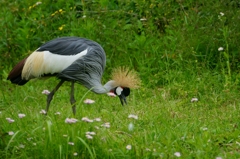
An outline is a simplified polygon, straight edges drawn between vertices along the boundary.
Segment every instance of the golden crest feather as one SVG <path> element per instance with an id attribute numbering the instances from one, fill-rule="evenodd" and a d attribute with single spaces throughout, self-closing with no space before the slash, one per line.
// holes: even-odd
<path id="1" fill-rule="evenodd" d="M 119 68 L 115 68 L 112 72 L 112 81 L 113 79 L 116 83 L 116 85 L 124 87 L 133 88 L 133 89 L 135 88 L 139 88 L 141 83 L 141 81 L 138 75 L 134 70 L 130 70 L 129 68 L 125 67 L 117 67 Z"/>

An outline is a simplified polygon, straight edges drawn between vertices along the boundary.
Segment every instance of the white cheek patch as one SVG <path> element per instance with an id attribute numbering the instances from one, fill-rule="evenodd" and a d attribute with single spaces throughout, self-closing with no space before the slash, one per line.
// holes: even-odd
<path id="1" fill-rule="evenodd" d="M 123 88 L 119 87 L 116 88 L 116 93 L 118 96 L 121 95 L 121 94 L 123 90 Z"/>

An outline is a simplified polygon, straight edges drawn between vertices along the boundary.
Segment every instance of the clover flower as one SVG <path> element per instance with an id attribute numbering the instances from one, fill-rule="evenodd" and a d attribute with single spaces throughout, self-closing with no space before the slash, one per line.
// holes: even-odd
<path id="1" fill-rule="evenodd" d="M 138 116 L 136 115 L 131 114 L 127 117 L 130 118 L 132 118 L 137 120 L 138 118 Z"/>
<path id="2" fill-rule="evenodd" d="M 92 123 L 93 121 L 93 120 L 86 117 L 83 117 L 82 120 L 83 121 Z"/>
<path id="3" fill-rule="evenodd" d="M 47 113 L 43 108 L 40 112 L 40 114 L 42 114 L 46 115 Z"/>
<path id="4" fill-rule="evenodd" d="M 112 93 L 114 92 L 110 92 L 106 94 L 111 97 L 116 97 L 116 94 Z"/>
<path id="5" fill-rule="evenodd" d="M 127 145 L 126 148 L 127 150 L 131 150 L 132 148 L 132 146 L 131 145 Z"/>
<path id="6" fill-rule="evenodd" d="M 74 143 L 72 142 L 68 142 L 68 144 L 74 146 Z"/>
<path id="7" fill-rule="evenodd" d="M 19 119 L 20 118 L 23 118 L 27 115 L 23 114 L 19 113 L 21 114 L 18 114 Z"/>
<path id="8" fill-rule="evenodd" d="M 10 123 L 14 123 L 12 122 L 16 121 L 10 118 L 6 118 L 6 120 Z"/>
<path id="9" fill-rule="evenodd" d="M 223 47 L 219 47 L 218 50 L 219 51 L 223 51 L 225 49 Z"/>
<path id="10" fill-rule="evenodd" d="M 195 98 L 195 97 L 191 99 L 191 102 L 197 102 L 198 100 L 198 98 Z"/>
<path id="11" fill-rule="evenodd" d="M 87 104 L 91 104 L 95 103 L 95 101 L 90 99 L 88 99 L 84 100 L 84 103 Z"/>
<path id="12" fill-rule="evenodd" d="M 11 136 L 15 134 L 14 133 L 13 131 L 9 131 L 8 134 L 9 135 Z"/>
<path id="13" fill-rule="evenodd" d="M 133 123 L 130 123 L 128 126 L 128 130 L 131 131 L 133 131 L 134 127 Z"/>
<path id="14" fill-rule="evenodd" d="M 74 118 L 66 118 L 65 121 L 65 123 L 72 124 L 77 122 L 78 120 Z"/>
<path id="15" fill-rule="evenodd" d="M 177 157 L 180 157 L 181 155 L 181 153 L 180 152 L 176 152 L 173 154 Z"/>
<path id="16" fill-rule="evenodd" d="M 106 128 L 110 128 L 110 123 L 108 122 L 101 125 L 101 126 Z"/>
<path id="17" fill-rule="evenodd" d="M 51 93 L 50 92 L 49 90 L 43 90 L 42 93 L 43 94 L 47 95 Z"/>
<path id="18" fill-rule="evenodd" d="M 79 153 L 75 152 L 74 151 L 73 156 L 77 156 L 78 154 Z"/>

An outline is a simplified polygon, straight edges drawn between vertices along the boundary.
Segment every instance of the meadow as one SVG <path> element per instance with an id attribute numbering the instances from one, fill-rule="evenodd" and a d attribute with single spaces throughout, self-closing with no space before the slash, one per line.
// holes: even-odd
<path id="1" fill-rule="evenodd" d="M 157 0 L 146 1 L 136 0 L 122 0 L 77 1 L 71 0 L 47 1 L 29 1 L 2 0 L 0 4 L 1 8 L 0 50 L 1 54 L 0 65 L 0 159 L 51 158 L 113 158 L 117 159 L 172 158 L 184 158 L 215 159 L 240 158 L 240 134 L 239 123 L 240 100 L 239 96 L 240 82 L 239 66 L 240 52 L 239 44 L 240 36 L 240 2 L 233 0 L 204 1 L 198 2 L 190 0 L 171 0 L 167 1 Z M 56 93 L 50 107 L 49 113 L 44 115 L 44 110 L 46 106 L 46 95 L 43 90 L 52 90 L 59 81 L 55 78 L 32 80 L 23 86 L 12 85 L 6 78 L 9 72 L 15 64 L 47 41 L 61 36 L 77 36 L 91 39 L 101 44 L 107 55 L 107 65 L 101 83 L 108 81 L 114 68 L 121 66 L 126 66 L 136 71 L 141 79 L 141 88 L 132 90 L 128 99 L 128 105 L 122 106 L 118 97 L 111 97 L 106 94 L 100 95 L 95 94 L 80 85 L 76 85 L 75 92 L 75 97 L 77 101 L 77 114 L 73 115 L 70 103 L 70 83 L 65 83 Z M 95 103 L 86 103 L 86 99 L 91 99 Z"/>

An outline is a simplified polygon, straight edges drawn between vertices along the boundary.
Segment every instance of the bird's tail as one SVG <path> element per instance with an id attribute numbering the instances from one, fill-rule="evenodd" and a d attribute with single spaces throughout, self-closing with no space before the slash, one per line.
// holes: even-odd
<path id="1" fill-rule="evenodd" d="M 23 85 L 27 83 L 29 81 L 27 80 L 22 79 L 22 76 L 21 76 L 24 65 L 27 58 L 26 58 L 21 61 L 12 69 L 7 78 L 7 80 L 9 80 L 13 83 L 19 85 Z"/>

